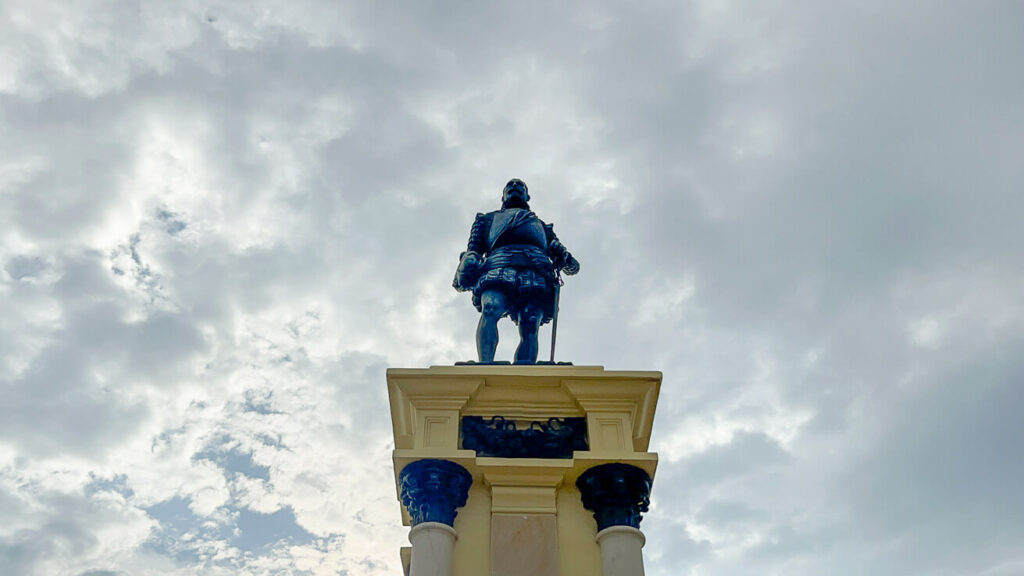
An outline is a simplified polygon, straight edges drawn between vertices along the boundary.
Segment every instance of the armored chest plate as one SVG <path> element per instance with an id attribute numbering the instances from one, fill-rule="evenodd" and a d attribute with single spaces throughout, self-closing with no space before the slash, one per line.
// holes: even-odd
<path id="1" fill-rule="evenodd" d="M 511 245 L 531 245 L 544 249 L 546 245 L 546 236 L 543 225 L 537 217 L 529 217 L 517 225 L 514 221 L 522 219 L 526 215 L 522 209 L 512 208 L 496 212 L 494 215 L 488 238 L 491 249 Z"/>

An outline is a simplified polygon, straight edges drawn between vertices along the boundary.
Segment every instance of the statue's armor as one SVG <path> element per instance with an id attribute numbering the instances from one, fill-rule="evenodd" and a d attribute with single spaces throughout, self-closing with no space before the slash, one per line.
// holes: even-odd
<path id="1" fill-rule="evenodd" d="M 489 243 L 492 251 L 502 246 L 515 245 L 530 245 L 545 249 L 548 245 L 543 223 L 538 218 L 532 218 L 520 225 L 505 231 L 499 236 L 503 226 L 523 210 L 519 208 L 511 208 L 494 213 L 489 233 Z"/>
<path id="2" fill-rule="evenodd" d="M 556 280 L 555 269 L 562 266 L 568 253 L 556 239 L 552 226 L 545 224 L 530 211 L 519 208 L 509 208 L 485 214 L 478 214 L 471 229 L 467 252 L 484 258 L 475 277 L 464 277 L 458 272 L 452 286 L 460 290 L 472 290 L 474 305 L 480 310 L 480 296 L 487 290 L 499 290 L 505 294 L 510 307 L 509 316 L 518 323 L 519 313 L 529 305 L 539 307 L 544 324 L 552 318 L 554 310 L 554 287 Z"/>

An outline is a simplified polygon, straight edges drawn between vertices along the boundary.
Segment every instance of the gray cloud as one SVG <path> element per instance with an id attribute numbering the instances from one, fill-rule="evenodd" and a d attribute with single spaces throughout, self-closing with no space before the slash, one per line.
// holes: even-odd
<path id="1" fill-rule="evenodd" d="M 564 288 L 558 355 L 577 364 L 665 371 L 653 445 L 661 454 L 645 550 L 650 574 L 1017 574 L 1023 557 L 1017 451 L 1024 314 L 1019 231 L 1024 86 L 1022 8 L 1010 4 L 922 6 L 841 1 L 811 6 L 714 2 L 356 5 L 263 1 L 252 3 L 120 3 L 60 7 L 9 0 L 0 11 L 0 519 L 0 572 L 24 574 L 396 573 L 403 537 L 391 477 L 384 367 L 444 364 L 472 357 L 475 312 L 448 284 L 474 212 L 496 209 L 501 185 L 513 175 L 529 182 L 535 207 L 584 265 Z M 514 330 L 504 327 L 499 355 L 511 356 Z"/>

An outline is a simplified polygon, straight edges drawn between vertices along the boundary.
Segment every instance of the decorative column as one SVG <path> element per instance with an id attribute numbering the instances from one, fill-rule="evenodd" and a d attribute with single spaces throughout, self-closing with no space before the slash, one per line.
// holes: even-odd
<path id="1" fill-rule="evenodd" d="M 413 521 L 409 536 L 412 547 L 409 576 L 452 576 L 454 551 L 457 534 L 453 527 L 458 508 L 466 505 L 469 489 L 472 484 L 472 476 L 465 468 L 451 461 L 435 459 L 425 459 L 409 463 L 400 473 L 400 498 Z"/>
<path id="2" fill-rule="evenodd" d="M 601 549 L 603 576 L 644 576 L 642 552 L 645 538 L 639 528 L 642 514 L 648 510 L 652 480 L 647 472 L 635 466 L 619 463 L 609 463 L 590 468 L 579 477 L 576 484 L 580 491 L 583 507 L 593 512 L 598 531 L 596 539 Z"/>

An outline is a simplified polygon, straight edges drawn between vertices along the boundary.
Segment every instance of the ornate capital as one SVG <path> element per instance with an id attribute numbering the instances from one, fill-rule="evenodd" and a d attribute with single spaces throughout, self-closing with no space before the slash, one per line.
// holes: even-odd
<path id="1" fill-rule="evenodd" d="M 400 474 L 400 487 L 401 501 L 411 515 L 413 526 L 423 522 L 437 522 L 453 526 L 458 509 L 466 504 L 472 477 L 466 469 L 456 463 L 445 460 L 433 459 L 423 459 L 407 465 Z"/>
<path id="2" fill-rule="evenodd" d="M 644 512 L 648 510 L 652 480 L 646 471 L 634 466 L 620 463 L 611 463 L 590 468 L 579 477 L 576 484 L 581 493 L 583 506 L 593 512 L 599 531 L 612 526 L 627 526 L 638 528 Z"/>

